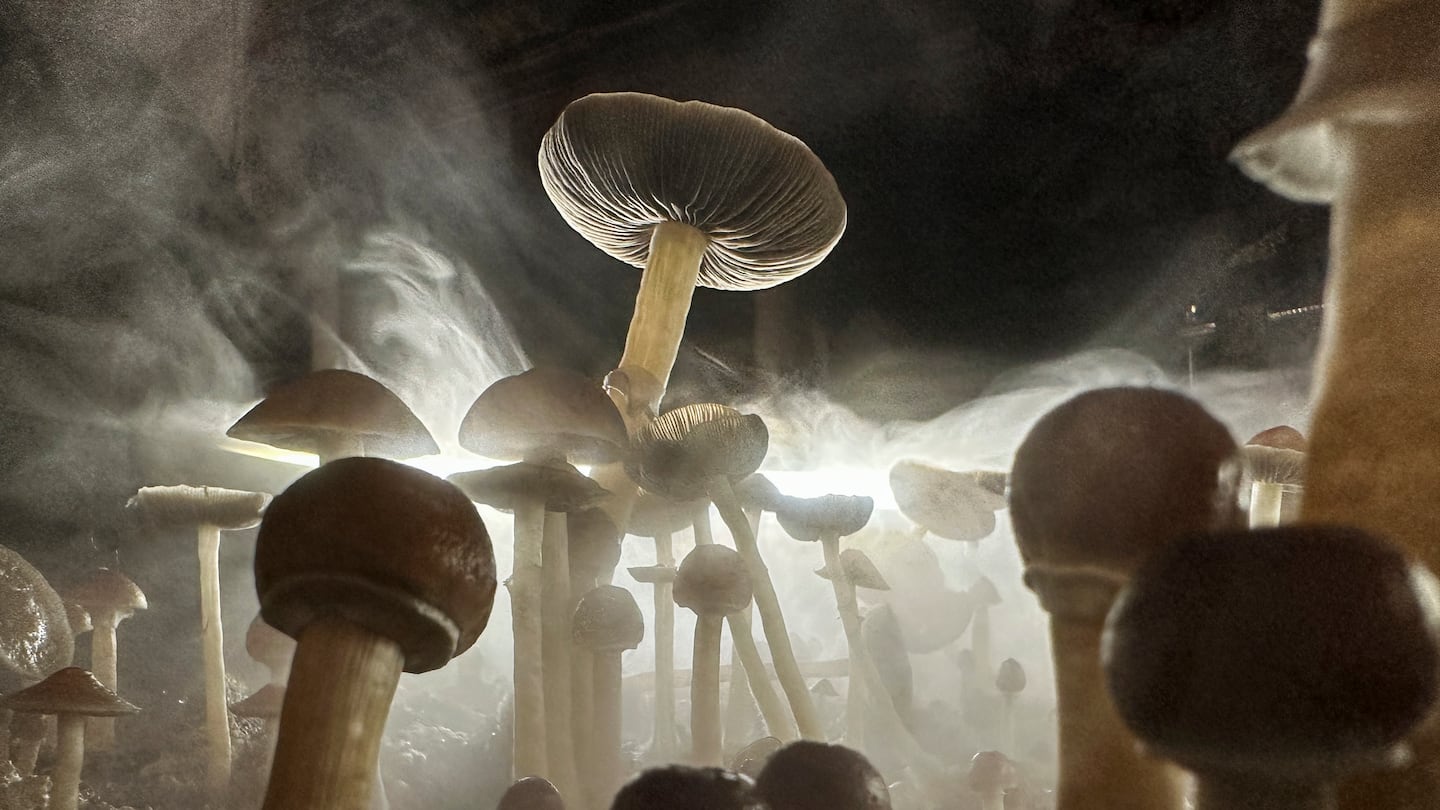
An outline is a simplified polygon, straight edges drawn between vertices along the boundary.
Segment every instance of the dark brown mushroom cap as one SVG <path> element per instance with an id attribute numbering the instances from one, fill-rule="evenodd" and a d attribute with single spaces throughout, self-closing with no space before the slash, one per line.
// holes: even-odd
<path id="1" fill-rule="evenodd" d="M 860 531 L 869 521 L 874 509 L 874 500 L 868 496 L 859 496 L 830 494 L 811 498 L 786 497 L 777 506 L 775 514 L 782 528 L 793 538 L 801 541 L 812 542 L 827 537 L 844 537 Z"/>
<path id="2" fill-rule="evenodd" d="M 266 623 L 258 613 L 252 620 L 247 628 L 245 644 L 248 655 L 254 660 L 272 669 L 282 668 L 288 666 L 293 656 L 296 644 L 295 640 Z"/>
<path id="3" fill-rule="evenodd" d="M 572 624 L 572 637 L 577 645 L 599 652 L 610 652 L 636 649 L 644 638 L 644 620 L 633 595 L 626 589 L 612 585 L 599 585 L 581 596 L 574 613 Z"/>
<path id="4" fill-rule="evenodd" d="M 513 510 L 522 497 L 542 497 L 546 511 L 567 513 L 593 506 L 609 494 L 607 490 L 569 464 L 541 464 L 529 462 L 520 462 L 515 464 L 481 470 L 465 471 L 448 476 L 447 480 L 456 486 L 473 501 L 504 510 Z"/>
<path id="5" fill-rule="evenodd" d="M 731 763 L 730 770 L 752 779 L 756 778 L 771 756 L 784 745 L 776 736 L 766 736 L 758 739 L 743 748 L 736 754 Z"/>
<path id="6" fill-rule="evenodd" d="M 126 617 L 135 611 L 148 609 L 148 601 L 138 585 L 126 575 L 108 568 L 97 569 L 92 576 L 77 586 L 66 591 L 66 598 L 83 607 L 94 615 L 102 612 L 115 611 Z"/>
<path id="7" fill-rule="evenodd" d="M 73 714 L 96 717 L 112 717 L 139 712 L 139 708 L 123 700 L 98 682 L 90 672 L 78 667 L 66 667 L 55 672 L 35 685 L 0 698 L 0 708 L 21 713 L 48 714 Z"/>
<path id="8" fill-rule="evenodd" d="M 997 670 L 995 685 L 997 690 L 1006 694 L 1017 694 L 1023 691 L 1027 684 L 1026 674 L 1023 667 L 1016 659 L 1008 658 L 1001 662 Z"/>
<path id="9" fill-rule="evenodd" d="M 1153 751 L 1194 771 L 1244 773 L 1268 778 L 1330 781 L 1356 767 L 1374 767 L 1391 760 L 1402 740 L 1427 715 L 1440 689 L 1437 584 L 1432 575 L 1393 546 L 1355 528 L 1298 525 L 1253 532 L 1236 531 L 1183 537 L 1160 550 L 1135 573 L 1108 618 L 1101 651 L 1110 692 L 1120 716 Z"/>
<path id="10" fill-rule="evenodd" d="M 669 583 L 674 581 L 677 569 L 667 565 L 657 565 L 651 566 L 631 567 L 627 569 L 630 574 L 637 582 L 649 584 Z"/>
<path id="11" fill-rule="evenodd" d="M 514 782 L 502 795 L 495 810 L 565 810 L 565 804 L 558 789 L 545 778 L 537 776 L 528 776 Z"/>
<path id="12" fill-rule="evenodd" d="M 654 537 L 684 531 L 692 526 L 697 509 L 707 502 L 702 498 L 692 500 L 678 501 L 647 491 L 641 490 L 630 512 L 627 534 L 642 537 Z"/>
<path id="13" fill-rule="evenodd" d="M 761 289 L 777 285 L 808 271 L 825 258 L 844 232 L 847 209 L 832 176 L 805 144 L 745 111 L 695 101 L 683 102 L 637 93 L 592 94 L 570 103 L 543 138 L 539 158 L 541 181 L 562 217 L 585 238 L 616 259 L 641 268 L 647 264 L 653 227 L 665 221 L 692 226 L 710 238 L 702 258 L 697 285 L 725 290 Z"/>
<path id="14" fill-rule="evenodd" d="M 742 508 L 748 510 L 768 511 L 773 512 L 784 496 L 780 492 L 773 482 L 766 476 L 757 472 L 745 477 L 734 484 L 733 490 Z"/>
<path id="15" fill-rule="evenodd" d="M 0 690 L 32 682 L 71 663 L 74 642 L 64 603 L 42 574 L 12 549 L 0 545 Z"/>
<path id="16" fill-rule="evenodd" d="M 1150 388 L 1112 388 L 1087 391 L 1052 409 L 1034 425 L 1018 449 L 1011 475 L 1010 511 L 1017 545 L 1028 569 L 1090 569 L 1124 578 L 1147 556 L 1179 534 L 1239 523 L 1234 488 L 1238 481 L 1237 448 L 1227 429 L 1194 400 L 1174 392 Z M 1037 588 L 1034 572 L 1027 569 L 1027 584 Z"/>
<path id="17" fill-rule="evenodd" d="M 772 810 L 888 810 L 891 805 L 886 782 L 866 758 L 858 752 L 842 746 L 802 740 L 789 744 L 773 755 L 756 781 L 756 790 Z"/>
<path id="18" fill-rule="evenodd" d="M 620 788 L 610 806 L 610 810 L 721 810 L 767 810 L 754 792 L 754 784 L 749 778 L 718 768 L 700 768 L 678 765 L 671 765 L 661 768 L 648 769 Z"/>
<path id="19" fill-rule="evenodd" d="M 1302 452 L 1306 452 L 1308 443 L 1302 434 L 1296 429 L 1288 425 L 1281 425 L 1264 430 L 1256 434 L 1246 442 L 1246 446 L 1261 446 Z"/>
<path id="20" fill-rule="evenodd" d="M 890 586 L 876 566 L 864 552 L 858 549 L 848 548 L 840 552 L 839 558 L 841 574 L 845 581 L 856 587 L 883 591 L 890 590 Z M 815 572 L 823 578 L 830 579 L 833 575 L 828 566 Z"/>
<path id="21" fill-rule="evenodd" d="M 936 536 L 957 541 L 975 542 L 991 534 L 996 526 L 995 512 L 1005 506 L 1005 474 L 991 471 L 975 471 L 957 472 L 910 460 L 903 460 L 894 464 L 889 473 L 889 483 L 898 508 L 907 518 Z"/>
<path id="22" fill-rule="evenodd" d="M 725 546 L 712 544 L 696 546 L 681 562 L 673 586 L 673 597 L 676 604 L 703 616 L 726 615 L 744 609 L 750 602 L 753 595 L 752 585 L 742 559 L 737 552 Z"/>
<path id="23" fill-rule="evenodd" d="M 271 719 L 280 717 L 284 701 L 285 687 L 274 683 L 268 683 L 252 694 L 243 699 L 229 705 L 230 712 L 237 717 L 250 718 Z"/>
<path id="24" fill-rule="evenodd" d="M 966 784 L 973 791 L 979 793 L 988 793 L 1008 790 L 1017 786 L 1018 776 L 1012 761 L 1002 753 L 997 751 L 981 751 L 972 758 L 966 778 Z"/>
<path id="25" fill-rule="evenodd" d="M 568 553 L 572 577 L 596 576 L 614 569 L 620 560 L 622 534 L 616 527 L 609 515 L 599 506 L 567 513 L 567 535 Z"/>
<path id="26" fill-rule="evenodd" d="M 630 441 L 621 415 L 598 382 L 571 370 L 549 367 L 539 367 L 496 381 L 477 397 L 459 427 L 459 443 L 468 450 L 490 458 L 515 461 L 547 455 L 580 464 L 608 463 L 619 459 Z"/>
<path id="27" fill-rule="evenodd" d="M 127 503 L 127 508 L 137 510 L 149 524 L 160 526 L 185 526 L 210 525 L 232 530 L 249 528 L 258 525 L 264 509 L 271 499 L 269 494 L 216 487 L 179 485 L 143 487 Z"/>
<path id="28" fill-rule="evenodd" d="M 226 431 L 228 436 L 293 451 L 319 454 L 338 437 L 359 437 L 368 455 L 396 458 L 406 458 L 439 453 L 439 447 L 415 414 L 389 389 L 366 375 L 339 369 L 318 370 L 277 387 Z"/>
<path id="29" fill-rule="evenodd" d="M 422 672 L 439 668 L 473 644 L 488 623 L 496 586 L 495 565 L 488 533 L 471 503 L 456 487 L 415 468 L 376 458 L 355 457 L 336 460 L 306 474 L 273 500 L 260 527 L 255 558 L 256 587 L 265 621 L 296 639 L 307 623 L 322 615 L 336 615 L 399 644 L 405 654 L 405 671 Z"/>
<path id="30" fill-rule="evenodd" d="M 759 416 L 742 414 L 732 408 L 716 404 L 696 404 L 673 409 L 642 427 L 633 438 L 631 455 L 625 464 L 627 475 L 644 489 L 679 500 L 691 500 L 705 496 L 710 480 L 721 477 L 737 480 L 753 473 L 763 461 L 768 450 L 768 430 Z"/>

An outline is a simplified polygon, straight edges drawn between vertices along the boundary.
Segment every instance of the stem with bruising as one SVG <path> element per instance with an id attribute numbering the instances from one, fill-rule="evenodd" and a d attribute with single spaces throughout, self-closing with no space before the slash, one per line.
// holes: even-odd
<path id="1" fill-rule="evenodd" d="M 514 511 L 514 558 L 512 575 L 506 584 L 511 600 L 513 642 L 513 686 L 515 717 L 512 756 L 512 777 L 545 776 L 548 771 L 545 731 L 546 726 L 542 662 L 543 658 L 541 586 L 541 559 L 545 514 L 543 498 L 527 494 L 516 501 Z"/>
<path id="2" fill-rule="evenodd" d="M 675 748 L 674 637 L 674 605 L 671 582 L 663 581 L 654 584 L 656 649 L 655 656 L 655 711 L 654 748 L 661 761 L 668 761 L 673 756 Z M 675 560 L 671 535 L 666 533 L 655 537 L 657 565 L 674 568 Z"/>
<path id="3" fill-rule="evenodd" d="M 565 797 L 578 796 L 579 779 L 571 734 L 571 650 L 573 646 L 571 623 L 567 520 L 564 514 L 546 512 L 542 545 L 542 622 L 543 694 L 545 713 L 545 739 L 549 772 L 545 775 Z"/>
<path id="4" fill-rule="evenodd" d="M 58 719 L 56 758 L 51 775 L 52 786 L 49 810 L 76 810 L 78 803 L 78 793 L 80 777 L 83 766 L 85 739 L 85 717 L 77 714 L 59 714 Z"/>
<path id="5" fill-rule="evenodd" d="M 220 528 L 214 525 L 200 524 L 197 534 L 201 619 L 201 639 L 204 673 L 205 726 L 208 750 L 206 764 L 207 787 L 212 797 L 220 796 L 229 784 L 231 765 L 231 745 L 225 689 L 226 682 L 223 655 L 223 631 L 219 587 L 219 560 Z"/>
<path id="6" fill-rule="evenodd" d="M 723 616 L 697 614 L 693 653 L 691 689 L 691 715 L 692 757 L 694 765 L 720 767 L 722 763 L 719 686 L 720 642 Z"/>

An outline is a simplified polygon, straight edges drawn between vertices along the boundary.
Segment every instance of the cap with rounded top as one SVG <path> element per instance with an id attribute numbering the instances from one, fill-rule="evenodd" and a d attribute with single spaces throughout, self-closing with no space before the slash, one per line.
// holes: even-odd
<path id="1" fill-rule="evenodd" d="M 776 736 L 766 736 L 758 739 L 741 749 L 732 760 L 730 770 L 752 779 L 756 777 L 772 755 L 784 745 Z"/>
<path id="2" fill-rule="evenodd" d="M 975 542 L 991 534 L 996 526 L 995 512 L 1005 506 L 1005 487 L 1007 478 L 1004 473 L 989 471 L 956 472 L 911 460 L 902 460 L 894 464 L 889 473 L 889 483 L 899 509 L 905 516 L 932 534 L 946 539 Z"/>
<path id="3" fill-rule="evenodd" d="M 274 683 L 268 683 L 252 694 L 243 699 L 229 705 L 230 712 L 238 717 L 250 718 L 271 719 L 280 717 L 284 699 L 285 686 Z"/>
<path id="4" fill-rule="evenodd" d="M 639 93 L 592 94 L 571 103 L 543 138 L 539 160 L 542 183 L 565 221 L 604 252 L 636 267 L 646 266 L 651 244 L 651 231 L 662 222 L 677 222 L 697 229 L 708 241 L 701 260 L 698 285 L 726 290 L 759 289 L 778 285 L 811 269 L 827 256 L 844 232 L 847 209 L 831 174 L 802 142 L 744 111 L 696 101 L 682 102 Z"/>
<path id="5" fill-rule="evenodd" d="M 82 606 L 74 602 L 66 601 L 64 607 L 67 621 L 74 637 L 93 630 L 93 623 L 89 612 Z"/>
<path id="6" fill-rule="evenodd" d="M 565 810 L 565 804 L 558 789 L 549 781 L 540 776 L 528 776 L 514 782 L 502 795 L 495 810 Z"/>
<path id="7" fill-rule="evenodd" d="M 67 667 L 57 671 L 33 686 L 0 698 L 0 708 L 21 713 L 50 714 L 74 714 L 97 717 L 112 717 L 139 712 L 139 708 L 120 698 L 97 681 L 91 673 L 79 667 Z"/>
<path id="8" fill-rule="evenodd" d="M 802 740 L 788 744 L 772 756 L 757 779 L 757 791 L 771 810 L 887 810 L 891 807 L 889 792 L 885 781 L 871 763 L 860 753 L 844 746 Z"/>
<path id="9" fill-rule="evenodd" d="M 686 556 L 679 567 L 673 587 L 673 598 L 677 605 L 687 608 L 701 615 L 727 615 L 743 609 L 750 603 L 753 595 L 752 586 L 742 558 L 736 551 L 724 546 L 711 544 L 697 546 Z"/>
<path id="10" fill-rule="evenodd" d="M 989 793 L 1008 790 L 1017 786 L 1018 775 L 1012 761 L 1002 753 L 997 751 L 981 751 L 972 758 L 966 778 L 966 784 L 973 791 L 979 793 Z"/>
<path id="11" fill-rule="evenodd" d="M 128 615 L 135 610 L 148 610 L 148 601 L 138 585 L 126 575 L 108 568 L 101 568 L 81 584 L 65 592 L 68 599 L 94 613 L 113 610 Z"/>
<path id="12" fill-rule="evenodd" d="M 1016 659 L 1008 658 L 1001 662 L 997 670 L 995 685 L 997 690 L 1006 694 L 1017 694 L 1025 689 L 1028 681 L 1023 667 Z"/>
<path id="13" fill-rule="evenodd" d="M 641 490 L 630 512 L 627 528 L 627 534 L 643 537 L 653 537 L 680 532 L 690 527 L 693 523 L 696 511 L 706 501 L 699 499 L 677 501 L 651 492 Z"/>
<path id="14" fill-rule="evenodd" d="M 150 523 L 158 525 L 186 525 L 206 524 L 224 529 L 241 529 L 253 527 L 259 523 L 263 511 L 271 499 L 269 494 L 216 487 L 179 485 L 143 487 L 127 502 L 127 508 L 139 510 Z"/>
<path id="15" fill-rule="evenodd" d="M 466 471 L 450 475 L 447 480 L 461 489 L 471 500 L 503 510 L 513 510 L 522 498 L 543 497 L 545 510 L 551 512 L 570 512 L 592 506 L 608 494 L 607 490 L 569 464 L 542 464 L 527 462 L 481 470 Z"/>
<path id="16" fill-rule="evenodd" d="M 47 674 L 71 663 L 74 641 L 63 602 L 42 574 L 12 549 L 0 545 L 0 689 L 7 689 L 42 678 Z"/>
<path id="17" fill-rule="evenodd" d="M 795 539 L 808 542 L 830 537 L 844 537 L 860 531 L 869 521 L 874 508 L 874 500 L 868 496 L 859 496 L 830 494 L 811 498 L 785 497 L 777 506 L 775 513 L 782 528 Z"/>
<path id="18" fill-rule="evenodd" d="M 368 455 L 405 458 L 438 453 L 440 448 L 415 414 L 389 389 L 366 375 L 339 369 L 323 369 L 278 386 L 227 430 L 227 436 L 294 451 L 325 455 L 334 442 L 353 438 L 359 441 Z"/>
<path id="19" fill-rule="evenodd" d="M 247 629 L 245 643 L 246 650 L 249 656 L 272 670 L 287 668 L 295 650 L 295 640 L 266 623 L 262 616 L 257 614 L 250 623 Z"/>
<path id="20" fill-rule="evenodd" d="M 571 370 L 551 367 L 536 367 L 517 375 L 502 378 L 488 387 L 475 401 L 460 424 L 459 439 L 462 446 L 482 456 L 502 460 L 520 460 L 530 457 L 552 456 L 581 464 L 607 463 L 619 459 L 630 441 L 620 414 L 598 382 Z"/>
<path id="21" fill-rule="evenodd" d="M 355 457 L 336 460 L 306 474 L 273 500 L 261 525 L 255 556 L 256 587 L 265 621 L 295 638 L 314 617 L 332 614 L 396 642 L 403 649 L 405 671 L 422 672 L 437 668 L 471 646 L 488 622 L 495 590 L 495 566 L 489 537 L 474 507 L 458 489 L 422 471 L 382 459 Z"/>
<path id="22" fill-rule="evenodd" d="M 1258 433 L 1241 448 L 1247 474 L 1255 481 L 1293 486 L 1303 482 L 1306 442 L 1302 434 L 1290 426 L 1279 426 Z"/>
<path id="23" fill-rule="evenodd" d="M 767 810 L 754 791 L 754 784 L 750 779 L 720 768 L 700 768 L 678 765 L 648 769 L 620 788 L 609 810 L 719 810 Z"/>
<path id="24" fill-rule="evenodd" d="M 636 649 L 644 638 L 644 620 L 633 595 L 626 589 L 612 585 L 602 585 L 590 590 L 580 598 L 574 613 L 572 625 L 573 639 L 577 645 L 596 651 L 619 651 Z"/>
<path id="25" fill-rule="evenodd" d="M 672 409 L 641 428 L 634 437 L 632 458 L 626 462 L 626 471 L 635 482 L 645 489 L 680 500 L 695 499 L 704 496 L 712 479 L 722 476 L 734 480 L 750 475 L 761 465 L 768 449 L 768 432 L 759 415 L 743 415 L 732 408 L 716 404 L 698 404 Z"/>

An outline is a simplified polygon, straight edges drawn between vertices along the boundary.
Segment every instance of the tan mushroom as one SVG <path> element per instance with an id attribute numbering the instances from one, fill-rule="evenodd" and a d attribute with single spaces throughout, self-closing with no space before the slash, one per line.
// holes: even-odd
<path id="1" fill-rule="evenodd" d="M 1306 442 L 1302 435 L 1291 426 L 1279 426 L 1257 433 L 1242 448 L 1247 475 L 1251 481 L 1249 520 L 1251 529 L 1277 526 L 1281 524 L 1283 500 L 1287 493 L 1295 493 L 1303 483 Z"/>
<path id="2" fill-rule="evenodd" d="M 966 780 L 967 787 L 980 797 L 980 810 L 1005 810 L 1005 793 L 1017 786 L 1018 780 L 1016 771 L 1011 760 L 999 751 L 981 751 L 972 758 Z"/>
<path id="3" fill-rule="evenodd" d="M 1004 737 L 1002 742 L 1005 751 L 1018 756 L 1016 733 L 1016 702 L 1019 695 L 1025 688 L 1027 684 L 1026 674 L 1021 664 L 1013 658 L 1006 658 L 998 667 L 994 686 L 1004 698 Z"/>
<path id="4" fill-rule="evenodd" d="M 691 715 L 692 757 L 696 765 L 721 766 L 722 748 L 719 699 L 720 641 L 722 622 L 729 616 L 743 609 L 751 600 L 753 593 L 745 564 L 736 552 L 723 546 L 711 544 L 696 546 L 681 563 L 674 586 L 674 597 L 677 605 L 692 610 L 696 615 L 691 684 Z"/>
<path id="5" fill-rule="evenodd" d="M 621 678 L 621 659 L 623 652 L 637 648 L 644 637 L 643 618 L 633 596 L 625 589 L 611 585 L 601 585 L 581 596 L 573 617 L 573 633 L 576 644 L 591 651 L 593 657 L 594 715 L 592 737 L 587 742 L 591 750 L 588 760 L 589 772 L 585 774 L 586 793 L 592 806 L 606 806 L 623 779 L 620 756 L 622 707 Z"/>
<path id="6" fill-rule="evenodd" d="M 89 611 L 93 625 L 91 640 L 91 666 L 97 681 L 113 692 L 118 691 L 117 654 L 117 626 L 138 611 L 148 609 L 148 601 L 143 592 L 129 577 L 117 571 L 102 568 L 81 584 L 66 592 L 66 598 Z M 110 750 L 114 746 L 115 726 L 112 717 L 98 716 L 87 724 L 90 749 L 98 751 Z"/>

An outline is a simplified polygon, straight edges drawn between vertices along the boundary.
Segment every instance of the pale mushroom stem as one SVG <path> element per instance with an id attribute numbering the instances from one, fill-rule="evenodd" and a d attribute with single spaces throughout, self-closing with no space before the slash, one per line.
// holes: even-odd
<path id="1" fill-rule="evenodd" d="M 573 742 L 570 737 L 571 707 L 571 637 L 570 580 L 566 514 L 546 512 L 542 545 L 542 602 L 543 697 L 545 712 L 546 747 L 549 772 L 545 775 L 564 796 L 577 796 L 579 780 Z"/>
<path id="2" fill-rule="evenodd" d="M 742 659 L 740 645 L 736 643 L 731 646 L 730 672 L 746 671 L 747 678 L 731 677 L 728 681 L 728 688 L 724 706 L 723 734 L 725 750 L 729 752 L 736 751 L 750 740 L 750 730 L 757 705 L 749 684 L 749 671 Z M 748 626 L 752 617 L 750 605 L 738 614 Z M 727 617 L 733 637 L 738 637 L 737 625 Z"/>
<path id="3" fill-rule="evenodd" d="M 526 495 L 517 499 L 514 508 L 514 558 L 512 575 L 506 584 L 511 600 L 513 642 L 513 687 L 515 716 L 512 767 L 513 780 L 529 776 L 546 776 L 549 771 L 545 735 L 546 725 L 543 674 L 543 640 L 541 592 L 541 562 L 545 517 L 544 500 L 538 496 Z"/>
<path id="4" fill-rule="evenodd" d="M 673 586 L 671 582 L 663 581 L 654 585 L 656 650 L 655 657 L 655 715 L 654 748 L 661 761 L 668 761 L 675 751 L 674 624 Z M 655 536 L 657 565 L 674 568 L 675 562 L 672 537 L 669 532 Z"/>
<path id="5" fill-rule="evenodd" d="M 839 554 L 839 538 L 822 537 L 821 542 L 826 566 L 847 642 L 850 663 L 846 702 L 846 742 L 850 747 L 861 748 L 865 737 L 863 723 L 867 701 L 866 692 L 865 663 L 868 657 L 861 632 L 861 626 L 854 586 L 843 577 Z"/>
<path id="6" fill-rule="evenodd" d="M 710 520 L 709 503 L 697 506 L 692 524 L 694 541 L 696 545 L 709 545 L 714 543 L 712 527 Z"/>
<path id="7" fill-rule="evenodd" d="M 595 694 L 591 763 L 593 769 L 589 799 L 592 807 L 608 807 L 622 779 L 620 755 L 622 738 L 621 727 L 622 696 L 621 689 L 621 650 L 605 650 L 593 653 L 594 662 L 593 679 Z"/>
<path id="8" fill-rule="evenodd" d="M 975 606 L 971 626 L 971 639 L 976 677 L 983 683 L 993 683 L 996 675 L 992 660 L 992 639 L 989 606 L 982 604 Z"/>
<path id="9" fill-rule="evenodd" d="M 301 631 L 283 704 L 279 733 L 263 810 L 369 810 L 384 727 L 405 661 L 399 645 L 332 614 L 315 619 Z"/>
<path id="10" fill-rule="evenodd" d="M 318 456 L 319 463 L 323 465 L 335 460 L 342 458 L 367 456 L 363 437 L 352 433 L 344 432 L 336 432 L 327 438 L 319 449 Z"/>
<path id="11" fill-rule="evenodd" d="M 617 403 L 629 426 L 637 406 L 653 412 L 657 409 L 671 374 L 682 338 L 703 255 L 710 242 L 709 237 L 691 226 L 674 222 L 661 222 L 652 231 L 649 258 L 643 272 L 624 351 L 617 369 L 626 372 L 633 368 L 643 370 L 648 378 L 633 374 L 628 375 L 633 382 L 653 380 L 657 390 L 630 390 L 628 403 Z"/>
<path id="12" fill-rule="evenodd" d="M 229 784 L 231 765 L 231 744 L 225 688 L 226 681 L 223 654 L 223 630 L 221 612 L 219 573 L 220 528 L 214 525 L 201 524 L 197 531 L 199 571 L 202 645 L 204 678 L 205 724 L 208 751 L 206 760 L 207 786 L 212 796 L 219 796 Z"/>
<path id="13" fill-rule="evenodd" d="M 979 810 L 1005 810 L 1004 791 L 998 788 L 981 792 L 979 796 L 981 804 Z"/>
<path id="14" fill-rule="evenodd" d="M 80 777 L 83 766 L 85 741 L 85 717 L 80 714 L 58 714 L 58 726 L 56 758 L 51 775 L 52 784 L 49 810 L 75 810 L 78 806 L 78 794 Z"/>
<path id="15" fill-rule="evenodd" d="M 794 655 L 781 607 L 767 568 L 759 553 L 755 536 L 728 480 L 718 476 L 709 483 L 710 495 L 732 535 L 749 574 L 754 592 L 754 603 L 759 613 L 778 679 L 788 701 L 801 738 L 824 741 L 824 730 L 812 702 L 812 698 Z"/>
<path id="16" fill-rule="evenodd" d="M 1142 754 L 1138 742 L 1121 720 L 1107 692 L 1099 652 L 1103 621 L 1088 621 L 1051 616 L 1051 632 L 1058 700 L 1060 777 L 1056 793 L 1058 806 L 1073 810 L 1180 810 L 1186 806 L 1183 774 L 1175 765 Z"/>
<path id="17" fill-rule="evenodd" d="M 1333 786 L 1213 777 L 1206 775 L 1198 778 L 1195 802 L 1195 810 L 1335 810 L 1335 799 Z"/>
<path id="18" fill-rule="evenodd" d="M 118 692 L 116 637 L 117 624 L 125 617 L 113 609 L 98 609 L 92 615 L 91 662 L 95 679 L 112 692 Z M 107 751 L 113 747 L 115 735 L 115 718 L 96 717 L 88 719 L 87 726 L 92 750 Z"/>
<path id="19" fill-rule="evenodd" d="M 695 765 L 720 767 L 722 763 L 722 749 L 719 688 L 720 644 L 723 616 L 699 614 L 697 618 L 694 640 L 691 688 L 691 711 L 692 757 Z"/>
<path id="20" fill-rule="evenodd" d="M 768 671 L 759 653 L 753 637 L 753 627 L 747 610 L 730 614 L 727 618 L 731 633 L 733 649 L 740 662 L 740 668 L 732 666 L 731 673 L 732 683 L 741 679 L 737 677 L 738 670 L 743 669 L 745 682 L 754 698 L 770 734 L 784 741 L 794 740 L 797 736 L 785 706 L 771 684 Z"/>
<path id="21" fill-rule="evenodd" d="M 1280 526 L 1282 511 L 1283 485 L 1277 483 L 1258 481 L 1252 483 L 1249 513 L 1249 526 L 1253 529 Z"/>

